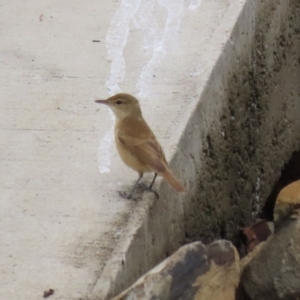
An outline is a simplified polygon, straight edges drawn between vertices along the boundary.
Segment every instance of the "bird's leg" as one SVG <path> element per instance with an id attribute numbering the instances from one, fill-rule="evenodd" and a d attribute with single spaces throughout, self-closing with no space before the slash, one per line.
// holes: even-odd
<path id="1" fill-rule="evenodd" d="M 152 189 L 154 183 L 157 176 L 157 175 L 156 171 L 153 179 L 149 187 L 149 189 Z"/>
<path id="2" fill-rule="evenodd" d="M 154 190 L 152 188 L 154 183 L 157 176 L 157 173 L 155 172 L 153 179 L 149 187 L 147 187 L 147 189 L 152 191 L 155 195 L 158 200 L 159 198 L 159 197 L 158 193 Z"/>
<path id="3" fill-rule="evenodd" d="M 149 186 L 144 183 L 140 183 L 139 185 L 142 189 L 146 190 L 150 190 L 154 191 L 152 189 L 154 183 L 157 176 L 157 173 L 155 173 L 154 177 L 150 185 Z"/>
<path id="4" fill-rule="evenodd" d="M 131 198 L 133 192 L 139 183 L 143 176 L 143 173 L 141 172 L 137 172 L 139 173 L 139 177 L 135 184 L 134 185 L 130 193 L 128 194 L 124 192 L 119 192 L 119 193 L 122 198 L 129 199 Z"/>

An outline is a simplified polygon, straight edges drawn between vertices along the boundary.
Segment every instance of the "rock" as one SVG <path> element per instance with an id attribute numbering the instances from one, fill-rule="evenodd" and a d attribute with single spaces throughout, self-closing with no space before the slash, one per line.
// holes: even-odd
<path id="1" fill-rule="evenodd" d="M 241 231 L 241 235 L 242 241 L 246 248 L 247 252 L 248 253 L 252 251 L 258 245 L 262 242 L 266 241 L 268 237 L 272 234 L 272 232 L 269 225 L 265 220 L 262 220 L 248 227 L 242 229 Z"/>
<path id="2" fill-rule="evenodd" d="M 242 273 L 243 271 L 246 267 L 252 260 L 253 258 L 257 256 L 260 251 L 265 247 L 266 243 L 265 241 L 257 245 L 253 250 L 240 260 L 240 272 Z"/>
<path id="3" fill-rule="evenodd" d="M 239 281 L 239 257 L 236 249 L 229 241 L 219 240 L 205 247 L 201 242 L 197 242 L 183 246 L 176 252 L 142 277 L 131 287 L 113 299 L 116 300 L 123 300 L 127 299 L 134 300 L 146 299 L 165 300 L 169 299 L 172 300 L 189 300 L 193 299 L 198 300 L 234 300 L 236 291 Z"/>
<path id="4" fill-rule="evenodd" d="M 281 190 L 277 197 L 274 210 L 274 221 L 276 225 L 278 224 L 292 214 L 296 209 L 300 208 L 300 180 L 298 180 L 288 185 Z"/>
<path id="5" fill-rule="evenodd" d="M 272 235 L 262 247 L 257 255 L 245 267 L 241 277 L 241 285 L 248 298 L 252 300 L 287 300 L 300 299 L 300 218 L 294 219 L 289 218 L 282 222 L 277 230 L 276 234 Z"/>

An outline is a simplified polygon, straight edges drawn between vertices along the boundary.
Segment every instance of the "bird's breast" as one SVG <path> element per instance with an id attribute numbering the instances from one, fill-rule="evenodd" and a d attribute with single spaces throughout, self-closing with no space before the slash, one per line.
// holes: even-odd
<path id="1" fill-rule="evenodd" d="M 134 155 L 129 151 L 126 148 L 120 141 L 118 138 L 117 134 L 115 134 L 115 140 L 118 153 L 124 163 L 129 167 L 138 172 L 144 173 L 146 172 L 150 172 L 152 171 L 147 165 L 143 163 Z"/>

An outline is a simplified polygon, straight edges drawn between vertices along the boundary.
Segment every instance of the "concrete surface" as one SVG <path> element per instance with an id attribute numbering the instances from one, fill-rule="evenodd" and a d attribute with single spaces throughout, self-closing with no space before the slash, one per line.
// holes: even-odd
<path id="1" fill-rule="evenodd" d="M 40 299 L 47 288 L 56 290 L 51 299 L 107 299 L 133 283 L 137 278 L 175 250 L 185 239 L 230 237 L 237 227 L 250 221 L 279 175 L 280 169 L 300 143 L 299 58 L 299 2 L 290 0 L 262 1 L 176 0 L 145 1 L 141 0 L 115 1 L 29 1 L 1 3 L 1 59 L 0 177 L 0 228 L 0 299 Z M 94 99 L 108 96 L 120 90 L 134 94 L 140 98 L 145 117 L 161 142 L 176 174 L 185 182 L 188 193 L 180 196 L 158 181 L 159 202 L 150 194 L 145 194 L 141 201 L 126 201 L 118 197 L 116 190 L 128 188 L 137 176 L 123 165 L 117 155 L 112 139 L 113 116 L 104 108 L 93 103 Z"/>

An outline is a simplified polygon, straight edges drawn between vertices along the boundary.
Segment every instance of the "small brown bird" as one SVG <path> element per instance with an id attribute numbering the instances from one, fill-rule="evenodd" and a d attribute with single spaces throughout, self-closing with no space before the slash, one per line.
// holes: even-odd
<path id="1" fill-rule="evenodd" d="M 178 181 L 169 168 L 163 150 L 152 131 L 144 119 L 140 107 L 139 102 L 136 98 L 129 94 L 123 93 L 119 93 L 105 100 L 97 100 L 94 102 L 98 103 L 105 104 L 112 110 L 116 117 L 115 130 L 115 140 L 117 149 L 120 156 L 124 163 L 129 167 L 138 172 L 139 178 L 128 195 L 124 193 L 120 193 L 121 197 L 130 198 L 134 190 L 143 176 L 143 173 L 148 172 L 155 172 L 154 177 L 149 187 L 151 190 L 157 175 L 161 175 L 176 191 L 181 192 L 185 191 L 185 187 Z"/>

